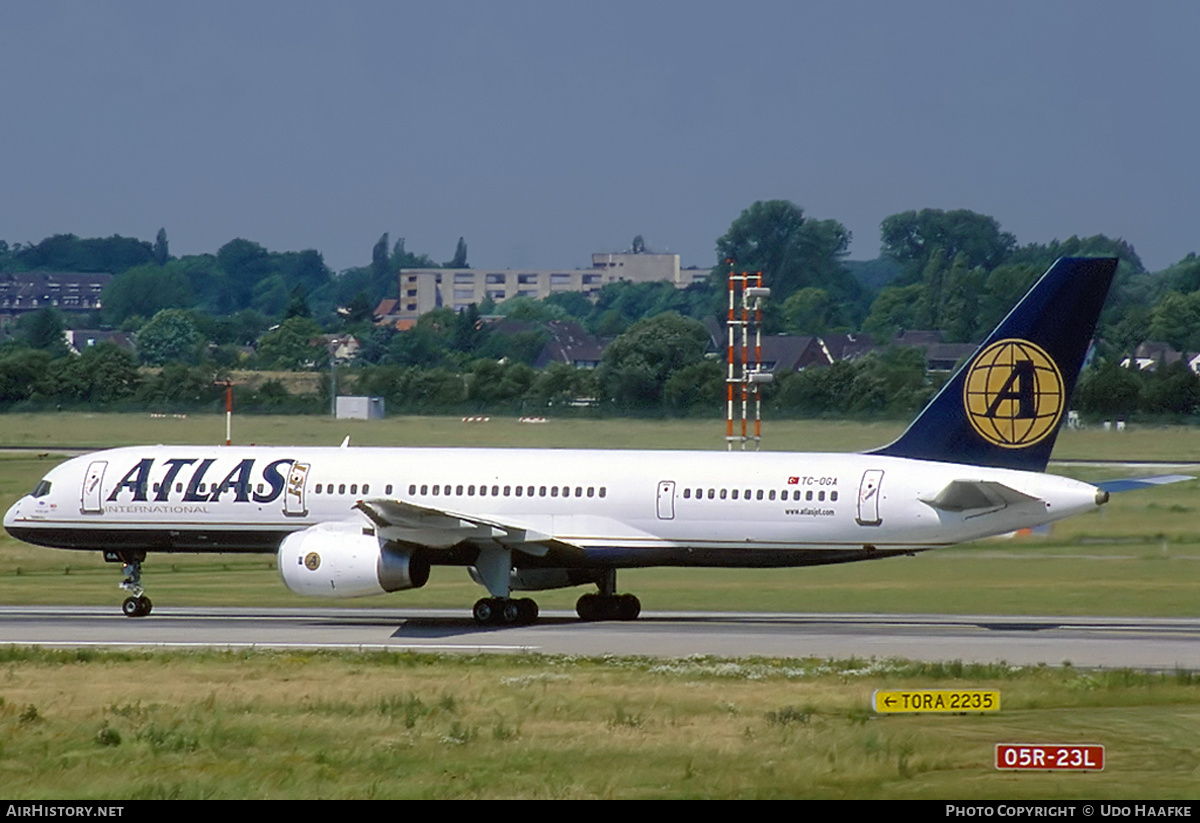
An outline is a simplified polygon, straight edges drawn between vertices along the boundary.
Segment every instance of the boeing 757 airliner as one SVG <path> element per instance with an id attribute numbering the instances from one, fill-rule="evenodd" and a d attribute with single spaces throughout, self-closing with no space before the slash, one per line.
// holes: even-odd
<path id="1" fill-rule="evenodd" d="M 474 604 L 478 623 L 521 624 L 536 620 L 537 605 L 513 592 L 593 584 L 599 591 L 581 596 L 576 608 L 581 619 L 634 619 L 641 609 L 637 597 L 616 591 L 617 569 L 649 566 L 778 567 L 839 563 L 907 554 L 1035 526 L 1096 509 L 1108 501 L 1109 488 L 1044 473 L 1117 264 L 1115 259 L 1065 258 L 1056 262 L 893 444 L 862 454 L 445 448 L 129 447 L 92 453 L 59 464 L 5 514 L 4 527 L 19 540 L 58 548 L 103 551 L 107 559 L 125 563 L 125 615 L 144 616 L 152 609 L 141 585 L 141 564 L 149 552 L 275 552 L 283 582 L 294 592 L 321 597 L 353 597 L 418 588 L 427 582 L 431 565 L 463 566 L 491 594 Z"/>

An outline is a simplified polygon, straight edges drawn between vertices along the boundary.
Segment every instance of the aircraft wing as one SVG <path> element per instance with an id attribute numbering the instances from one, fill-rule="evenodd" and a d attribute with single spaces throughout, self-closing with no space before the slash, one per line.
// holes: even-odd
<path id="1" fill-rule="evenodd" d="M 1092 483 L 1098 488 L 1111 493 L 1122 492 L 1197 479 L 1193 476 L 1181 475 L 1159 475 L 1142 478 L 1126 478 Z"/>
<path id="2" fill-rule="evenodd" d="M 933 508 L 949 512 L 967 512 L 982 513 L 994 511 L 1011 506 L 1041 502 L 1041 498 L 1029 495 L 998 482 L 978 480 L 953 480 L 936 495 L 930 498 L 922 498 L 921 501 Z"/>
<path id="3" fill-rule="evenodd" d="M 549 534 L 514 523 L 509 523 L 439 508 L 426 507 L 391 499 L 359 500 L 354 507 L 364 513 L 376 526 L 381 536 L 386 539 L 438 549 L 444 549 L 468 541 L 491 541 L 532 556 L 543 557 L 552 552 L 582 558 L 581 547 L 552 538 Z"/>

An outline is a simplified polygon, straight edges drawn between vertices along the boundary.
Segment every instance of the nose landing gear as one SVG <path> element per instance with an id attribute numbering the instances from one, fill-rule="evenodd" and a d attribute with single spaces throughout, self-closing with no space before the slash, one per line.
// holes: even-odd
<path id="1" fill-rule="evenodd" d="M 122 604 L 122 613 L 128 617 L 143 617 L 149 615 L 152 609 L 152 602 L 144 593 L 144 588 L 141 584 L 141 565 L 145 558 L 145 552 L 104 552 L 105 561 L 123 563 L 123 572 L 124 576 L 119 586 L 123 590 L 129 592 L 130 596 L 126 598 Z"/>

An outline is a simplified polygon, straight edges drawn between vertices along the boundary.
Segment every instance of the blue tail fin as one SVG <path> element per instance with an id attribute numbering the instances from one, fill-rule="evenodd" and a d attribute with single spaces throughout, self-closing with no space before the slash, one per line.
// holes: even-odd
<path id="1" fill-rule="evenodd" d="M 1045 470 L 1117 265 L 1116 258 L 1061 258 L 1046 272 L 918 416 L 899 439 L 872 454 L 1036 471 Z"/>

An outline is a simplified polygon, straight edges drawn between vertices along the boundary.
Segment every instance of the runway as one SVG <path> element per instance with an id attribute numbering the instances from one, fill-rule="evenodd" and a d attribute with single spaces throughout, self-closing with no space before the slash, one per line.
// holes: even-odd
<path id="1" fill-rule="evenodd" d="M 536 653 L 586 656 L 623 655 L 669 657 L 706 656 L 731 657 L 904 658 L 923 661 L 1006 662 L 1013 665 L 1070 664 L 1078 667 L 1200 670 L 1200 619 L 1002 616 L 719 613 L 648 612 L 633 622 L 582 623 L 570 612 L 545 611 L 535 626 L 482 629 L 463 610 L 156 608 L 148 618 L 126 618 L 114 607 L 0 606 L 0 643 L 60 647 L 270 649 L 340 649 L 488 653 Z"/>

